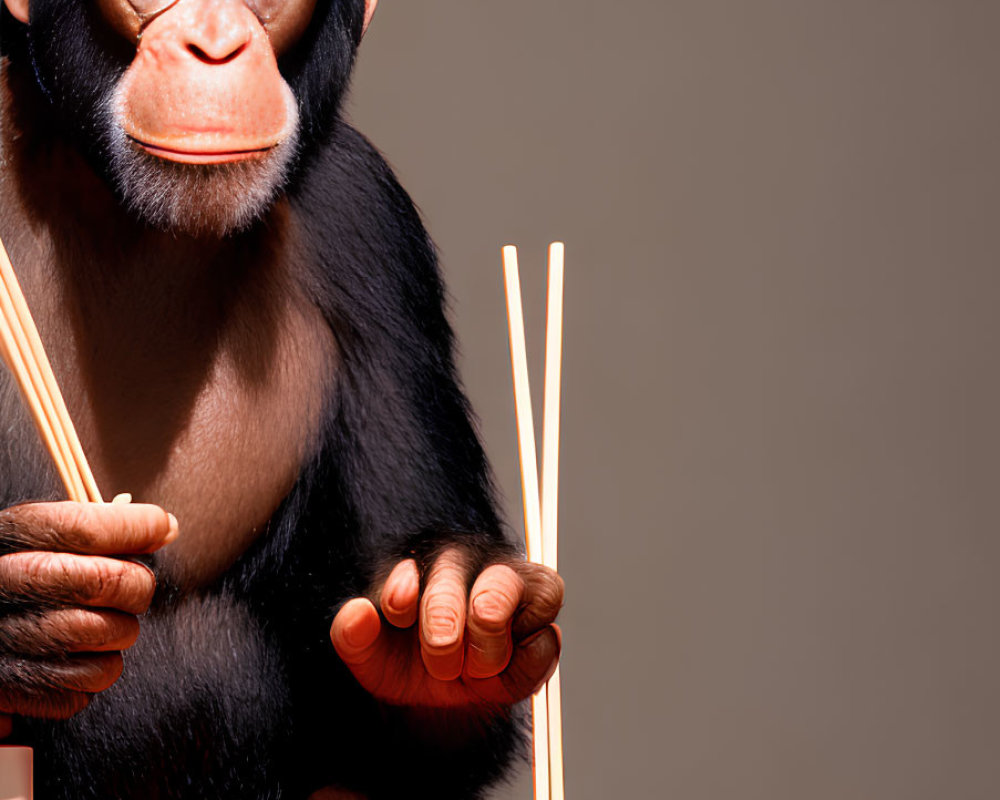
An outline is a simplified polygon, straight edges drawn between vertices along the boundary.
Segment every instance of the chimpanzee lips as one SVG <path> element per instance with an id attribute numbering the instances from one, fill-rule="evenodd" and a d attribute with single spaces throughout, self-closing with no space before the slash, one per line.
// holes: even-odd
<path id="1" fill-rule="evenodd" d="M 133 142 L 150 154 L 162 159 L 175 162 L 196 165 L 206 165 L 230 163 L 244 161 L 264 157 L 275 145 L 255 149 L 241 150 L 223 150 L 181 149 L 148 143 L 132 137 Z"/>

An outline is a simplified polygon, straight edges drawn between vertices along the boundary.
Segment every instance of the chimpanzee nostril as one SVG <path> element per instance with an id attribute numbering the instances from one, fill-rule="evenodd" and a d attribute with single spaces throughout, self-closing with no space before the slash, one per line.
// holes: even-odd
<path id="1" fill-rule="evenodd" d="M 180 3 L 177 7 L 181 17 L 177 18 L 178 33 L 188 52 L 201 62 L 208 65 L 227 64 L 248 49 L 254 37 L 254 27 L 260 27 L 253 15 L 241 0 L 202 0 L 202 2 L 188 5 Z"/>
<path id="2" fill-rule="evenodd" d="M 243 42 L 225 54 L 220 57 L 213 56 L 197 45 L 193 43 L 189 43 L 187 47 L 188 51 L 194 55 L 199 60 L 207 64 L 214 65 L 219 65 L 227 63 L 237 58 L 247 47 L 250 42 Z"/>

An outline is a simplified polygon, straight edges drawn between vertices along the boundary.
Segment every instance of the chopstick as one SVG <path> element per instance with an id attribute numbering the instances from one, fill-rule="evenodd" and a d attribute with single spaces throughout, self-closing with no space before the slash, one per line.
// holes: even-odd
<path id="1" fill-rule="evenodd" d="M 6 250 L 0 240 L 0 349 L 16 379 L 45 445 L 55 464 L 70 499 L 79 502 L 103 502 L 102 498 L 68 412 L 34 322 Z"/>
<path id="2" fill-rule="evenodd" d="M 520 283 L 516 247 L 506 245 L 503 249 L 505 282 L 508 312 L 509 335 L 518 437 L 527 555 L 529 561 L 542 563 L 544 552 L 542 537 L 540 504 L 533 419 L 528 375 Z M 545 691 L 540 691 L 532 697 L 533 753 L 535 799 L 550 798 L 549 754 L 548 739 L 548 705 Z"/>
<path id="3" fill-rule="evenodd" d="M 503 255 L 512 366 L 528 559 L 555 569 L 557 562 L 558 457 L 564 255 L 564 245 L 557 242 L 550 245 L 548 287 L 545 383 L 543 425 L 543 495 L 539 497 L 535 442 L 527 364 L 517 251 L 513 246 L 503 247 Z M 534 795 L 537 800 L 552 798 L 560 800 L 564 797 L 561 714 L 561 696 L 559 666 L 543 690 L 532 697 L 534 745 Z"/>
<path id="4" fill-rule="evenodd" d="M 549 249 L 546 332 L 542 468 L 542 518 L 543 564 L 556 572 L 557 564 L 558 477 L 560 418 L 563 303 L 564 265 L 564 243 L 554 242 Z M 548 707 L 550 779 L 552 800 L 563 800 L 564 796 L 562 739 L 561 684 L 559 664 L 545 687 Z"/>

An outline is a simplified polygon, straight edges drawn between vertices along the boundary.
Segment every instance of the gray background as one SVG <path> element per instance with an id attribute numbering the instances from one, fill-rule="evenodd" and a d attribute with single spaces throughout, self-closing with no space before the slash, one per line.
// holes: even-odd
<path id="1" fill-rule="evenodd" d="M 560 564 L 568 584 L 564 660 L 567 788 L 573 800 L 588 798 L 995 798 L 1000 796 L 999 580 L 1000 249 L 1000 3 L 951 0 L 761 0 L 477 2 L 384 0 L 362 52 L 350 114 L 395 165 L 440 245 L 461 344 L 463 375 L 517 531 L 520 503 L 499 252 L 505 242 L 521 245 L 529 335 L 540 395 L 545 245 L 565 238 L 568 256 Z M 530 798 L 524 776 L 496 797 Z"/>

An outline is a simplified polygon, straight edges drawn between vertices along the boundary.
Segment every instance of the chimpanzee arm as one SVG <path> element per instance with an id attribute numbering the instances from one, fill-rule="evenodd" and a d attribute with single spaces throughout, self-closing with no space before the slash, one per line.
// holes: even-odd
<path id="1" fill-rule="evenodd" d="M 381 158 L 356 132 L 342 125 L 316 168 L 292 201 L 312 217 L 305 240 L 320 268 L 314 289 L 335 333 L 340 352 L 328 439 L 330 504 L 343 516 L 334 550 L 349 549 L 355 566 L 340 562 L 354 572 L 341 598 L 371 594 L 398 560 L 411 557 L 426 571 L 443 547 L 458 544 L 469 562 L 469 584 L 487 563 L 513 560 L 515 550 L 503 539 L 484 455 L 471 423 L 467 403 L 458 386 L 453 360 L 452 334 L 443 312 L 443 294 L 434 249 L 411 202 Z M 472 797 L 483 783 L 498 776 L 518 742 L 510 707 L 469 706 L 447 710 L 379 703 L 366 696 L 358 697 L 362 746 L 341 739 L 337 746 L 355 752 L 352 765 L 356 787 L 374 797 L 423 796 Z"/>
<path id="2" fill-rule="evenodd" d="M 412 546 L 423 547 L 426 531 L 450 532 L 488 554 L 507 550 L 496 515 L 486 460 L 471 423 L 468 405 L 457 384 L 452 352 L 452 334 L 443 312 L 443 293 L 434 249 L 410 200 L 376 152 L 355 131 L 341 125 L 325 157 L 326 161 L 295 197 L 305 208 L 326 210 L 324 217 L 313 219 L 307 234 L 322 270 L 316 280 L 317 299 L 331 323 L 339 349 L 331 442 L 341 484 L 354 513 L 364 548 L 389 558 L 404 555 Z"/>

